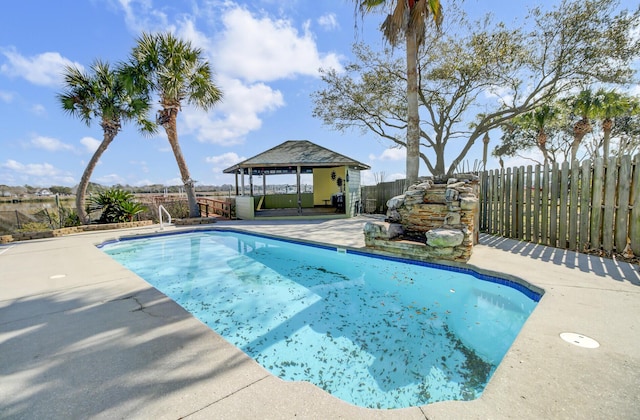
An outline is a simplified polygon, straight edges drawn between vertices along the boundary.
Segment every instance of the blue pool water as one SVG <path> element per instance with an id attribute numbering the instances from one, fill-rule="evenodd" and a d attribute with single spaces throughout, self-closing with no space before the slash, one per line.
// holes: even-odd
<path id="1" fill-rule="evenodd" d="M 369 408 L 398 408 L 421 405 L 446 400 L 470 400 L 478 397 L 541 296 L 520 285 L 500 279 L 449 270 L 430 264 L 413 264 L 387 258 L 378 258 L 355 252 L 307 245 L 236 232 L 214 230 L 158 236 L 103 244 L 101 249 L 124 266 L 136 273 L 280 378 L 293 381 L 309 381 L 344 401 Z"/>

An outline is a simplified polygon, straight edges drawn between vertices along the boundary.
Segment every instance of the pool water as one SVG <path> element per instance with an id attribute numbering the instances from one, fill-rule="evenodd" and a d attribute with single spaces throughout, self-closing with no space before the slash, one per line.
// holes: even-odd
<path id="1" fill-rule="evenodd" d="M 308 381 L 345 401 L 363 407 L 388 409 L 422 405 L 445 400 L 471 400 L 479 396 L 541 296 L 517 284 L 500 279 L 449 270 L 430 264 L 415 264 L 333 248 L 313 246 L 236 232 L 215 230 L 166 235 L 102 244 L 101 249 L 168 296 L 230 342 L 244 351 L 273 374 L 290 381 Z"/>

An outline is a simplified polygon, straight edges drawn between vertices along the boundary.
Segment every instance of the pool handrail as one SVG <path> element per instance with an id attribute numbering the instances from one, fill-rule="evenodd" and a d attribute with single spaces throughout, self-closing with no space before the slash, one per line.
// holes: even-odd
<path id="1" fill-rule="evenodd" d="M 168 217 L 168 224 L 171 224 L 172 220 L 172 218 L 169 212 L 165 209 L 163 205 L 159 205 L 158 210 L 160 225 L 160 229 L 161 231 L 165 229 L 164 228 L 162 213 L 164 211 Z"/>

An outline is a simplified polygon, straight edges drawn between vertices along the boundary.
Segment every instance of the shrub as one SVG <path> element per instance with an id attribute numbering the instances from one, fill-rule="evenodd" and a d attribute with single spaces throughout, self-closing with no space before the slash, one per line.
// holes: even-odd
<path id="1" fill-rule="evenodd" d="M 98 223 L 115 223 L 132 221 L 134 216 L 146 210 L 146 206 L 134 200 L 134 194 L 120 189 L 110 189 L 100 193 L 96 196 L 92 196 L 89 201 L 89 212 L 102 211 Z"/>

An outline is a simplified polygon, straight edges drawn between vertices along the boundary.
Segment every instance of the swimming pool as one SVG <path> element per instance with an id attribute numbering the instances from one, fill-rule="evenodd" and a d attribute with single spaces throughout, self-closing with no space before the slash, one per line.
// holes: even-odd
<path id="1" fill-rule="evenodd" d="M 335 396 L 358 406 L 374 408 L 401 408 L 448 400 L 470 400 L 478 397 L 541 296 L 518 283 L 461 269 L 447 269 L 438 265 L 371 256 L 357 251 L 310 245 L 232 231 L 209 230 L 111 242 L 101 245 L 103 251 L 156 287 L 230 342 L 244 351 L 272 373 L 285 380 L 311 382 Z"/>

